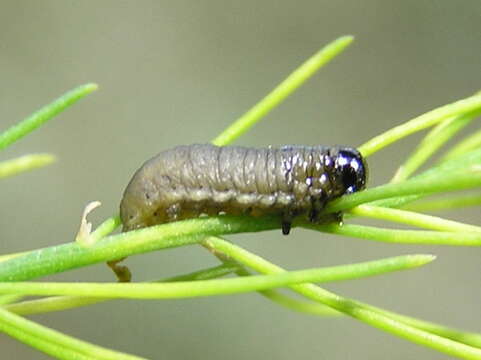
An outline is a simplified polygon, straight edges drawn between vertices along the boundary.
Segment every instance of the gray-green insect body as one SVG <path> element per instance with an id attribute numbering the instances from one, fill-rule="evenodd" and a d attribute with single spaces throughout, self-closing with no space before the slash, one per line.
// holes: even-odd
<path id="1" fill-rule="evenodd" d="M 221 214 L 247 214 L 253 216 L 272 214 L 281 214 L 283 233 L 288 235 L 293 217 L 306 214 L 310 221 L 316 223 L 322 220 L 322 211 L 328 202 L 342 195 L 361 190 L 366 186 L 367 168 L 365 161 L 357 150 L 349 147 L 303 146 L 289 146 L 261 148 L 234 147 L 219 147 L 207 144 L 196 144 L 185 146 L 179 146 L 162 152 L 146 162 L 142 166 L 135 174 L 126 188 L 120 207 L 120 212 L 124 231 L 184 219 L 196 217 L 202 214 L 212 215 Z"/>

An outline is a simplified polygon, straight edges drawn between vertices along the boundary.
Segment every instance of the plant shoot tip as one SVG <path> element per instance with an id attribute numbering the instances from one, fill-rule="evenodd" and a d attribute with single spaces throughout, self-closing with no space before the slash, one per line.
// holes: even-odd
<path id="1" fill-rule="evenodd" d="M 420 254 L 415 256 L 417 260 L 417 264 L 415 265 L 419 266 L 430 263 L 430 262 L 434 261 L 437 257 L 436 255 L 430 254 Z"/>
<path id="2" fill-rule="evenodd" d="M 355 41 L 355 36 L 351 34 L 346 34 L 348 35 L 344 35 L 339 38 L 341 40 L 352 42 L 354 39 Z"/>
<path id="3" fill-rule="evenodd" d="M 84 86 L 87 88 L 91 91 L 94 91 L 98 89 L 99 87 L 99 85 L 95 83 L 88 83 Z"/>

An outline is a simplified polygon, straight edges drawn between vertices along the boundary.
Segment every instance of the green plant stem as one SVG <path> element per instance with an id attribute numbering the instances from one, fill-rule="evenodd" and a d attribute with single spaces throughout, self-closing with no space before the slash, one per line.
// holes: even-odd
<path id="1" fill-rule="evenodd" d="M 395 183 L 406 179 L 420 167 L 450 139 L 467 125 L 481 113 L 477 111 L 475 112 L 455 117 L 445 120 L 428 133 L 417 148 L 399 168 L 391 181 Z"/>
<path id="2" fill-rule="evenodd" d="M 7 333 L 21 341 L 34 347 L 48 354 L 64 359 L 84 359 L 115 360 L 121 359 L 130 360 L 140 360 L 142 358 L 106 349 L 71 337 L 11 313 L 4 309 L 0 308 L 0 330 Z"/>
<path id="3" fill-rule="evenodd" d="M 469 167 L 463 171 L 451 171 L 444 174 L 440 171 L 422 174 L 409 180 L 394 184 L 392 183 L 383 185 L 336 199 L 327 205 L 324 212 L 331 213 L 346 210 L 361 204 L 383 199 L 411 195 L 424 195 L 442 192 L 454 191 L 478 187 L 481 185 L 481 166 L 477 165 Z"/>
<path id="4" fill-rule="evenodd" d="M 436 124 L 450 117 L 461 115 L 481 108 L 481 95 L 478 94 L 435 109 L 391 129 L 373 138 L 359 147 L 359 150 L 363 156 L 367 157 L 387 146 L 407 136 Z"/>
<path id="5" fill-rule="evenodd" d="M 429 195 L 430 194 L 425 194 L 427 195 L 411 195 L 396 197 L 388 198 L 374 201 L 369 203 L 369 205 L 377 206 L 381 207 L 398 208 L 404 207 L 413 202 L 418 201 Z"/>
<path id="6" fill-rule="evenodd" d="M 6 261 L 14 258 L 17 257 L 24 255 L 30 252 L 31 251 L 25 251 L 27 252 L 22 252 L 14 253 L 3 255 L 0 256 L 0 262 Z"/>
<path id="7" fill-rule="evenodd" d="M 274 108 L 280 104 L 284 99 L 296 90 L 317 71 L 345 49 L 353 40 L 353 36 L 344 36 L 335 40 L 327 45 L 309 59 L 293 72 L 270 93 L 226 129 L 211 142 L 216 145 L 223 146 L 231 143 L 237 138 L 247 131 Z"/>
<path id="8" fill-rule="evenodd" d="M 277 291 L 273 290 L 264 290 L 259 293 L 268 299 L 286 308 L 297 312 L 324 317 L 337 317 L 343 315 L 343 314 L 331 308 L 321 304 L 312 302 L 298 300 L 288 296 L 284 295 Z"/>
<path id="9" fill-rule="evenodd" d="M 5 305 L 10 304 L 19 300 L 24 296 L 13 294 L 9 295 L 6 295 L 0 296 L 0 306 L 4 306 Z"/>
<path id="10" fill-rule="evenodd" d="M 116 215 L 107 219 L 95 229 L 90 236 L 90 237 L 94 242 L 94 243 L 100 240 L 108 235 L 121 225 L 120 215 Z"/>
<path id="11" fill-rule="evenodd" d="M 464 331 L 448 327 L 431 322 L 426 321 L 399 314 L 371 306 L 367 304 L 363 304 L 368 308 L 395 320 L 428 332 L 471 346 L 481 349 L 481 334 Z"/>
<path id="12" fill-rule="evenodd" d="M 165 283 L 60 283 L 18 282 L 0 283 L 0 294 L 6 294 L 13 293 L 21 295 L 58 295 L 81 296 L 87 294 L 94 297 L 151 299 L 164 299 L 233 294 L 267 289 L 305 282 L 326 282 L 356 279 L 396 271 L 414 268 L 424 265 L 432 261 L 435 257 L 431 255 L 408 255 L 354 264 L 294 271 L 267 276 L 263 275 L 229 279 L 205 280 Z"/>
<path id="13" fill-rule="evenodd" d="M 377 311 L 373 311 L 373 307 L 351 299 L 345 298 L 325 290 L 313 284 L 301 284 L 289 286 L 294 291 L 312 300 L 319 302 L 356 319 L 397 336 L 407 339 L 418 344 L 426 346 L 447 354 L 461 358 L 468 359 L 481 359 L 481 350 L 428 332 L 409 325 L 405 324 L 385 315 L 383 310 Z M 211 237 L 206 241 L 210 242 L 208 246 L 263 274 L 275 274 L 284 273 L 285 270 L 259 257 L 218 238 Z"/>
<path id="14" fill-rule="evenodd" d="M 256 232 L 279 228 L 280 221 L 279 217 L 266 217 L 256 218 L 245 216 L 217 216 L 219 217 L 200 218 L 159 225 L 143 229 L 106 237 L 91 247 L 82 247 L 75 243 L 70 243 L 37 250 L 28 253 L 0 263 L 0 281 L 18 281 L 36 278 L 95 263 L 118 259 L 135 254 L 187 245 L 197 243 L 206 236 L 247 232 Z M 395 242 L 468 246 L 479 246 L 481 242 L 480 233 L 467 233 L 461 237 L 455 234 L 424 231 L 395 230 L 349 225 L 338 226 L 334 225 L 318 226 L 311 224 L 301 224 L 305 227 L 317 230 L 341 234 L 351 234 L 356 237 L 365 238 L 372 236 L 373 240 Z"/>
<path id="15" fill-rule="evenodd" d="M 481 194 L 477 193 L 470 194 L 454 195 L 449 197 L 440 199 L 427 199 L 405 204 L 401 207 L 406 210 L 423 212 L 428 211 L 451 210 L 451 209 L 462 208 L 472 206 L 481 206 Z"/>
<path id="16" fill-rule="evenodd" d="M 281 220 L 277 217 L 266 217 L 258 219 L 244 216 L 219 216 L 207 218 L 199 218 L 165 224 L 105 237 L 100 241 L 89 247 L 82 246 L 74 242 L 32 251 L 5 261 L 0 262 L 0 281 L 16 281 L 27 280 L 72 269 L 91 264 L 119 259 L 136 254 L 144 253 L 156 250 L 171 248 L 197 243 L 206 236 L 211 235 L 246 232 L 255 232 L 275 229 L 279 227 Z"/>
<path id="17" fill-rule="evenodd" d="M 470 136 L 464 139 L 452 148 L 443 158 L 443 160 L 450 160 L 455 158 L 477 148 L 481 147 L 481 129 Z"/>
<path id="18" fill-rule="evenodd" d="M 35 336 L 29 334 L 24 331 L 20 328 L 15 327 L 4 323 L 0 320 L 0 331 L 8 335 L 21 342 L 57 359 L 68 360 L 93 360 L 93 357 L 86 356 L 77 352 L 63 347 L 55 344 L 55 343 L 41 339 Z"/>
<path id="19" fill-rule="evenodd" d="M 481 335 L 476 333 L 467 332 L 426 321 L 402 315 L 392 312 L 384 310 L 365 304 L 370 310 L 379 312 L 386 316 L 415 327 L 452 340 L 476 347 L 481 348 Z M 275 290 L 266 290 L 260 292 L 260 294 L 275 302 L 292 310 L 313 315 L 323 316 L 338 316 L 343 314 L 335 310 L 317 302 L 309 302 L 296 300 L 282 294 Z M 209 240 L 202 243 L 210 252 L 214 254 L 220 259 L 225 259 L 227 256 L 231 264 L 235 260 L 224 253 L 218 253 L 217 249 L 209 247 Z M 240 276 L 247 276 L 251 275 L 243 266 L 235 272 Z"/>
<path id="20" fill-rule="evenodd" d="M 418 200 L 430 194 L 429 189 L 441 192 L 443 189 L 447 191 L 458 190 L 471 187 L 469 186 L 477 187 L 476 175 L 473 176 L 471 185 L 469 185 L 470 172 L 478 173 L 481 168 L 481 149 L 477 149 L 461 155 L 453 159 L 445 161 L 408 180 L 401 183 L 408 187 L 415 186 L 418 181 L 422 185 L 419 189 L 419 193 L 413 192 L 413 195 L 400 194 L 391 198 L 387 196 L 383 199 L 375 200 L 372 202 L 368 200 L 371 195 L 375 197 L 381 197 L 383 192 L 382 188 L 375 188 L 375 194 L 370 193 L 372 189 L 359 193 L 354 194 L 354 199 L 364 192 L 362 196 L 369 195 L 363 202 L 371 202 L 372 205 L 387 207 L 401 207 Z M 354 206 L 351 201 L 353 200 L 350 195 L 340 200 L 333 201 L 328 207 L 336 205 L 336 202 L 341 203 L 345 201 L 350 204 L 346 208 Z M 388 190 L 388 195 L 392 194 L 391 191 L 396 188 L 396 184 L 391 184 L 384 185 Z M 439 185 L 442 189 L 436 189 Z M 432 186 L 428 186 L 431 181 Z M 458 184 L 460 185 L 457 189 Z"/>
<path id="21" fill-rule="evenodd" d="M 409 211 L 369 205 L 360 205 L 348 211 L 355 215 L 401 223 L 411 225 L 417 227 L 440 231 L 461 232 L 481 232 L 481 227 L 470 225 L 433 216 L 425 215 Z"/>
<path id="22" fill-rule="evenodd" d="M 481 149 L 476 149 L 461 155 L 451 160 L 447 160 L 441 163 L 436 165 L 413 178 L 417 178 L 415 179 L 432 176 L 438 177 L 442 176 L 446 174 L 455 173 L 462 173 L 467 170 L 469 171 L 470 168 L 479 168 L 481 165 Z"/>
<path id="23" fill-rule="evenodd" d="M 426 321 L 402 315 L 392 312 L 384 310 L 365 304 L 370 310 L 379 312 L 386 316 L 401 322 L 446 338 L 472 346 L 481 348 L 481 335 L 476 333 L 467 332 L 451 328 L 431 322 Z M 274 290 L 266 290 L 259 293 L 269 299 L 285 307 L 298 312 L 325 317 L 326 316 L 336 316 L 345 315 L 340 312 L 317 302 L 308 302 L 293 299 Z M 246 270 L 242 269 L 240 272 L 245 274 L 250 275 Z"/>
<path id="24" fill-rule="evenodd" d="M 111 298 L 106 298 L 79 296 L 54 296 L 45 298 L 25 301 L 4 306 L 5 309 L 13 313 L 20 315 L 27 315 L 66 310 L 83 306 L 94 304 L 101 302 L 112 300 Z M 193 281 L 212 279 L 221 277 L 236 271 L 240 265 L 230 263 L 226 263 L 218 266 L 187 274 L 186 274 L 155 281 L 158 282 Z M 5 297 L 11 295 L 3 295 Z"/>
<path id="25" fill-rule="evenodd" d="M 27 171 L 45 166 L 50 164 L 55 161 L 55 156 L 48 154 L 29 154 L 13 159 L 1 162 L 0 163 L 0 178 L 11 176 Z"/>
<path id="26" fill-rule="evenodd" d="M 13 126 L 2 133 L 0 133 L 0 151 L 37 128 L 74 103 L 98 88 L 97 84 L 87 84 L 78 87 L 66 93 L 51 103 L 43 107 L 39 110 L 19 123 Z"/>
<path id="27" fill-rule="evenodd" d="M 294 310 L 323 316 L 342 313 L 394 334 L 454 356 L 470 359 L 481 359 L 481 350 L 466 345 L 481 347 L 481 335 L 456 330 L 389 312 L 354 300 L 343 298 L 306 282 L 346 280 L 419 266 L 431 261 L 434 257 L 423 255 L 399 257 L 351 265 L 287 272 L 263 259 L 220 239 L 212 238 L 204 241 L 205 236 L 276 229 L 281 222 L 278 217 L 254 218 L 224 216 L 189 220 L 116 235 L 107 236 L 120 225 L 119 216 L 113 216 L 100 225 L 91 235 L 94 245 L 71 243 L 20 254 L 9 254 L 0 257 L 0 281 L 14 281 L 31 279 L 95 263 L 122 258 L 129 255 L 203 242 L 214 250 L 239 262 L 238 264 L 228 263 L 216 268 L 165 280 L 168 284 L 16 283 L 0 283 L 0 293 L 15 293 L 0 297 L 0 330 L 51 355 L 66 359 L 141 359 L 136 357 L 104 349 L 72 338 L 19 317 L 4 309 L 29 314 L 66 309 L 120 297 L 137 298 L 169 298 L 228 294 L 256 290 L 271 300 Z M 386 185 L 339 199 L 328 206 L 329 213 L 351 209 L 352 214 L 393 221 L 445 232 L 382 229 L 368 226 L 331 224 L 326 225 L 300 224 L 308 228 L 372 240 L 403 243 L 481 246 L 481 235 L 479 227 L 430 216 L 378 206 L 400 206 L 432 193 L 465 189 L 481 185 L 481 151 L 472 151 L 481 146 L 481 131 L 461 142 L 445 156 L 447 161 L 405 182 L 412 174 L 447 141 L 477 115 L 481 108 L 480 94 L 431 111 L 372 139 L 360 147 L 361 154 L 367 156 L 410 134 L 436 124 L 439 125 L 427 135 L 418 148 L 399 170 L 393 180 L 399 183 Z M 215 139 L 213 144 L 226 145 L 247 131 L 324 65 L 347 47 L 352 41 L 352 37 L 342 37 L 328 45 L 296 70 L 274 90 Z M 8 146 L 96 88 L 95 84 L 88 84 L 71 91 L 15 126 L 0 134 L 0 150 Z M 0 177 L 21 171 L 22 158 L 0 163 Z M 286 286 L 316 302 L 299 301 L 270 289 L 278 286 Z M 60 296 L 5 305 L 19 299 L 23 294 L 76 294 L 80 296 Z M 480 204 L 481 196 L 476 200 L 457 197 L 437 205 L 452 208 L 461 202 Z M 207 280 L 233 271 L 242 277 L 234 279 Z M 251 275 L 242 265 L 250 267 L 267 276 Z M 432 206 L 437 204 L 424 200 L 418 203 Z M 23 163 L 24 170 L 35 166 Z"/>
<path id="28" fill-rule="evenodd" d="M 289 296 L 283 294 L 276 290 L 263 290 L 258 292 L 260 295 L 270 300 L 279 305 L 291 310 L 303 313 L 325 317 L 328 316 L 339 316 L 343 314 L 335 310 L 319 303 L 303 301 L 295 299 Z M 243 268 L 241 268 L 235 272 L 240 276 L 251 276 L 253 275 Z"/>
<path id="29" fill-rule="evenodd" d="M 481 233 L 477 232 L 470 232 L 462 233 L 414 230 L 405 230 L 387 229 L 368 226 L 349 224 L 337 225 L 339 224 L 318 225 L 306 223 L 301 225 L 306 228 L 335 234 L 349 236 L 363 239 L 391 243 L 417 244 L 432 245 L 471 246 L 481 246 Z"/>
<path id="30" fill-rule="evenodd" d="M 326 306 L 316 303 L 297 300 L 285 295 L 274 289 L 265 290 L 257 291 L 260 295 L 275 303 L 291 310 L 321 316 L 338 316 L 343 315 L 338 312 Z M 220 260 L 224 264 L 237 264 L 238 268 L 235 272 L 239 277 L 248 277 L 253 275 L 248 271 L 239 263 L 222 253 L 220 254 L 213 249 L 209 248 L 208 243 L 204 241 L 200 244 Z"/>
<path id="31" fill-rule="evenodd" d="M 109 234 L 113 231 L 121 224 L 120 217 L 117 215 L 109 218 L 102 223 L 90 236 L 93 240 L 93 242 L 96 242 L 103 238 Z M 2 255 L 0 255 L 0 262 L 15 258 L 29 253 L 35 251 L 40 251 L 41 249 L 37 250 L 34 250 L 23 252 L 14 253 Z"/>
<path id="32" fill-rule="evenodd" d="M 45 298 L 33 300 L 29 300 L 4 306 L 6 310 L 19 315 L 28 315 L 61 311 L 94 304 L 101 302 L 114 300 L 110 298 L 83 297 L 69 296 L 54 296 Z M 340 313 L 320 304 L 296 300 L 282 294 L 274 290 L 265 290 L 259 292 L 264 296 L 278 304 L 295 311 L 321 316 L 339 316 Z M 179 281 L 200 280 L 217 278 L 236 271 L 240 265 L 236 264 L 228 263 L 213 268 L 182 276 L 177 276 L 172 278 L 156 281 L 158 282 Z M 13 297 L 11 303 L 22 296 L 17 295 L 2 295 L 0 299 L 9 297 Z M 245 275 L 250 275 L 247 271 Z M 10 298 L 9 301 L 4 303 L 10 303 Z"/>

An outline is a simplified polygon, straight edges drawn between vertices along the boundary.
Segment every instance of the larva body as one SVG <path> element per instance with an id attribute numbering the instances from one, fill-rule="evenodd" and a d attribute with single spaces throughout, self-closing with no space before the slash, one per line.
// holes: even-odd
<path id="1" fill-rule="evenodd" d="M 253 216 L 272 214 L 281 214 L 283 233 L 288 235 L 292 218 L 306 214 L 311 222 L 321 221 L 322 210 L 329 201 L 342 195 L 364 189 L 366 181 L 366 164 L 357 150 L 348 147 L 302 146 L 285 146 L 278 148 L 219 147 L 207 144 L 197 145 L 179 146 L 161 153 L 146 162 L 135 174 L 126 188 L 120 207 L 120 212 L 124 231 L 184 219 L 196 217 L 202 214 L 213 215 L 222 213 L 231 214 L 247 214 Z"/>

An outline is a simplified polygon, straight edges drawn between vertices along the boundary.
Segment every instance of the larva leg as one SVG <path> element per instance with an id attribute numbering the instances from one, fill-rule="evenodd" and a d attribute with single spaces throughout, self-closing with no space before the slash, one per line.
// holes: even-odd
<path id="1" fill-rule="evenodd" d="M 282 223 L 282 231 L 283 235 L 288 235 L 290 232 L 291 226 L 291 222 L 289 221 L 283 220 Z"/>
<path id="2" fill-rule="evenodd" d="M 293 213 L 290 211 L 286 211 L 282 216 L 282 224 L 281 222 L 282 227 L 282 231 L 283 235 L 288 235 L 290 232 L 291 226 L 293 219 Z"/>
<path id="3" fill-rule="evenodd" d="M 318 209 L 317 209 L 313 207 L 310 211 L 309 214 L 309 221 L 313 223 L 315 223 L 319 222 L 320 217 L 320 213 L 319 213 Z"/>
<path id="4" fill-rule="evenodd" d="M 333 221 L 338 222 L 336 223 L 342 224 L 343 220 L 343 213 L 341 212 L 337 212 L 332 214 L 331 215 L 333 219 Z"/>
<path id="5" fill-rule="evenodd" d="M 129 282 L 131 281 L 132 275 L 128 267 L 124 265 L 118 265 L 119 263 L 125 259 L 126 258 L 123 258 L 118 260 L 108 261 L 107 264 L 112 270 L 115 274 L 118 280 L 118 282 Z"/>
<path id="6" fill-rule="evenodd" d="M 322 210 L 326 207 L 327 197 L 325 193 L 322 189 L 316 189 L 312 188 L 309 190 L 311 206 L 308 215 L 309 221 L 313 223 L 319 223 L 321 219 L 322 215 Z"/>
<path id="7" fill-rule="evenodd" d="M 322 210 L 324 207 L 325 202 L 319 199 L 315 199 L 313 198 L 311 202 L 311 208 L 309 212 L 309 221 L 313 223 L 317 223 L 320 221 L 321 217 Z"/>

